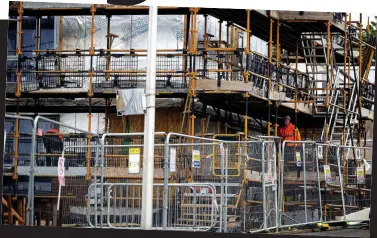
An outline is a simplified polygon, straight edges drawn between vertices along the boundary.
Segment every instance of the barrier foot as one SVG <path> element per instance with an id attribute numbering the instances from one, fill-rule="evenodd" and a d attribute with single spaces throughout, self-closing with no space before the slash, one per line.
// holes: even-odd
<path id="1" fill-rule="evenodd" d="M 329 224 L 325 223 L 317 223 L 317 227 L 321 230 L 328 230 L 329 228 Z"/>

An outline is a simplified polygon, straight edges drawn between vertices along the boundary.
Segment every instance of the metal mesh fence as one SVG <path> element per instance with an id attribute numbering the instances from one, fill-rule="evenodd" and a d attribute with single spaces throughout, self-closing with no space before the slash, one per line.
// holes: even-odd
<path id="1" fill-rule="evenodd" d="M 85 66 L 85 62 L 88 55 L 81 54 L 81 52 L 71 53 L 56 54 L 55 52 L 49 52 L 41 54 L 36 60 L 36 64 L 38 64 L 38 68 L 36 70 L 35 76 L 38 83 L 41 88 L 54 88 L 58 87 L 75 88 L 79 88 L 83 87 L 84 81 L 84 75 L 87 75 L 87 70 Z"/>
<path id="2" fill-rule="evenodd" d="M 264 183 L 262 184 L 264 192 L 264 204 L 265 208 L 264 215 L 264 224 L 263 229 L 267 230 L 279 227 L 278 226 L 278 189 L 277 184 L 278 178 L 276 154 L 277 156 L 276 146 L 274 141 L 263 142 L 263 150 L 264 150 L 262 159 L 264 164 L 262 169 L 263 179 Z"/>
<path id="3" fill-rule="evenodd" d="M 341 216 L 336 217 L 336 220 L 340 220 L 344 219 L 347 221 L 355 221 L 364 219 L 369 217 L 353 215 L 356 213 L 370 207 L 371 191 L 371 185 L 367 179 L 366 157 L 370 152 L 371 148 L 361 147 L 343 146 L 339 146 L 339 165 L 341 166 L 342 174 L 343 184 L 341 193 L 344 205 L 343 210 Z"/>
<path id="4" fill-rule="evenodd" d="M 221 80 L 239 81 L 243 81 L 244 79 L 243 77 L 242 60 L 241 54 L 232 52 L 225 53 L 211 52 L 206 52 L 199 55 L 194 55 L 190 56 L 189 61 L 190 65 L 194 71 L 198 72 L 198 77 L 202 79 Z"/>
<path id="5" fill-rule="evenodd" d="M 29 203 L 30 211 L 30 217 L 36 220 L 30 220 L 31 224 L 39 224 L 63 226 L 78 226 L 87 224 L 86 215 L 86 200 L 87 190 L 91 178 L 95 160 L 97 153 L 98 137 L 93 137 L 94 133 L 85 132 L 84 130 L 75 128 L 47 118 L 41 117 L 37 117 L 34 122 L 34 129 L 35 133 L 33 153 L 30 158 L 35 158 L 30 165 L 33 171 L 31 186 L 40 187 L 41 195 L 32 190 L 31 195 L 34 199 Z M 58 163 L 59 157 L 65 157 L 64 171 L 65 185 L 62 186 L 59 194 Z"/>
<path id="6" fill-rule="evenodd" d="M 371 186 L 372 180 L 372 154 L 373 150 L 372 147 L 365 147 L 361 148 L 361 154 L 363 161 L 363 165 L 365 168 L 365 188 L 370 190 L 365 192 L 363 207 L 368 208 L 370 209 L 371 203 L 371 192 L 372 184 Z"/>
<path id="7" fill-rule="evenodd" d="M 316 148 L 315 142 L 307 141 L 294 144 L 292 142 L 284 141 L 282 149 L 282 165 L 280 190 L 281 208 L 281 218 L 280 216 L 281 227 L 302 225 L 321 221 L 321 208 L 320 189 Z"/>
<path id="8" fill-rule="evenodd" d="M 169 177 L 172 176 L 176 181 L 183 182 L 220 182 L 220 176 L 222 168 L 220 163 L 217 162 L 221 160 L 221 153 L 219 145 L 220 142 L 204 138 L 192 137 L 172 134 L 169 138 Z M 175 161 L 172 161 L 172 152 L 174 156 Z M 220 171 L 219 174 L 215 172 Z"/>
<path id="9" fill-rule="evenodd" d="M 143 64 L 147 58 L 145 54 L 143 54 L 132 52 L 129 54 L 112 54 L 106 55 L 104 52 L 100 53 L 96 55 L 94 60 L 95 64 L 94 67 L 95 80 L 93 83 L 94 90 L 105 89 L 111 89 L 115 87 L 122 88 L 133 88 L 145 86 L 146 78 L 146 68 L 140 68 L 140 64 Z M 188 86 L 186 76 L 184 74 L 183 65 L 183 61 L 187 56 L 180 52 L 174 53 L 160 53 L 157 55 L 156 88 L 185 88 Z"/>
<path id="10" fill-rule="evenodd" d="M 33 118 L 28 117 L 5 115 L 5 126 L 6 138 L 4 150 L 3 185 L 3 198 L 6 203 L 4 209 L 8 215 L 5 219 L 8 224 L 25 224 L 27 212 L 26 208 L 29 196 L 28 197 L 30 178 L 30 170 L 29 168 L 30 160 L 33 124 Z M 40 186 L 36 186 L 36 194 L 42 193 Z"/>
<path id="11" fill-rule="evenodd" d="M 226 191 L 228 208 L 227 215 L 233 218 L 230 222 L 228 219 L 228 226 L 229 232 L 235 232 L 239 231 L 248 232 L 257 232 L 272 229 L 277 227 L 278 204 L 277 201 L 277 185 L 276 146 L 274 141 L 264 142 L 256 140 L 254 141 L 226 141 L 225 169 L 227 178 Z M 229 165 L 239 169 L 237 170 L 229 170 Z M 231 171 L 236 172 L 230 174 Z"/>
<path id="12" fill-rule="evenodd" d="M 317 144 L 317 153 L 319 168 L 321 191 L 321 198 L 323 205 L 322 221 L 327 222 L 334 221 L 336 212 L 342 207 L 342 199 L 340 194 L 332 192 L 337 188 L 339 192 L 340 188 L 339 165 L 339 160 L 338 147 L 334 145 L 322 144 Z"/>
<path id="13" fill-rule="evenodd" d="M 172 133 L 168 135 L 168 143 L 165 149 L 168 163 L 165 168 L 170 170 L 166 171 L 169 179 L 178 183 L 207 183 L 213 185 L 215 188 L 216 194 L 216 202 L 218 205 L 218 214 L 215 226 L 216 228 L 220 229 L 224 226 L 221 214 L 225 213 L 224 194 L 225 194 L 224 187 L 225 182 L 224 177 L 224 150 L 222 150 L 220 145 L 221 141 L 217 141 L 212 139 L 195 137 Z M 216 165 L 216 161 L 220 161 L 220 163 Z"/>
<path id="14" fill-rule="evenodd" d="M 106 198 L 108 191 L 110 185 L 116 183 L 137 183 L 142 181 L 143 158 L 144 137 L 144 133 L 107 133 L 102 136 L 101 142 L 102 148 L 100 149 L 101 153 L 97 167 L 95 171 L 98 176 L 98 184 L 93 183 L 89 188 L 88 192 L 88 196 L 92 203 L 88 205 L 89 225 L 94 226 L 108 226 L 105 214 Z M 154 182 L 160 182 L 164 179 L 163 168 L 165 133 L 155 132 L 154 173 Z M 98 202 L 95 202 L 96 198 Z"/>
<path id="15" fill-rule="evenodd" d="M 95 64 L 94 70 L 96 73 L 96 80 L 93 84 L 94 88 L 111 88 L 115 87 L 124 88 L 129 88 L 136 87 L 137 81 L 138 59 L 138 55 L 134 54 L 127 55 L 121 54 L 114 54 L 106 55 L 103 53 L 95 56 L 96 66 Z"/>
<path id="16" fill-rule="evenodd" d="M 72 53 L 68 52 L 61 53 L 51 52 L 38 53 L 40 54 L 36 57 L 31 57 L 23 56 L 18 59 L 18 67 L 21 73 L 21 91 L 32 91 L 41 88 L 57 88 L 61 87 L 72 88 L 82 88 L 84 85 L 84 78 L 88 76 L 88 70 L 85 65 L 88 55 L 81 54 L 81 52 Z"/>
<path id="17" fill-rule="evenodd" d="M 104 149 L 104 167 L 109 168 L 128 168 L 129 162 L 128 164 L 129 159 L 130 149 L 132 148 L 136 148 L 140 149 L 140 161 L 142 161 L 143 157 L 144 135 L 140 134 L 132 135 L 132 132 L 130 135 L 124 134 L 113 135 L 111 134 L 106 134 L 104 141 L 105 148 Z M 155 169 L 163 169 L 164 147 L 165 137 L 162 133 L 161 135 L 156 135 L 154 140 L 155 146 Z M 115 174 L 109 177 L 117 177 Z"/>
<path id="18" fill-rule="evenodd" d="M 215 189 L 212 185 L 198 184 L 172 184 L 168 184 L 168 206 L 167 210 L 168 216 L 167 229 L 176 230 L 188 230 L 205 231 L 211 229 L 215 223 L 215 206 L 216 194 Z M 141 208 L 142 184 L 124 183 L 126 184 L 114 184 L 109 186 L 107 198 L 107 223 L 110 228 L 140 229 L 141 220 Z M 153 229 L 162 229 L 163 197 L 163 184 L 154 184 L 153 211 Z"/>
<path id="19" fill-rule="evenodd" d="M 259 232 L 281 227 L 296 226 L 319 222 L 332 222 L 342 220 L 352 221 L 356 219 L 353 213 L 369 208 L 371 200 L 370 186 L 371 182 L 371 148 L 344 147 L 305 141 L 293 145 L 287 141 L 280 147 L 280 139 L 263 137 L 248 141 L 241 141 L 237 136 L 233 142 L 228 138 L 216 137 L 212 139 L 172 133 L 155 133 L 154 159 L 153 226 L 157 229 L 235 232 Z M 29 199 L 23 213 L 26 221 L 37 225 L 56 226 L 85 226 L 109 228 L 140 229 L 144 133 L 133 133 L 105 134 L 101 140 L 93 134 L 68 126 L 47 118 L 39 117 L 35 127 L 30 119 L 20 119 L 17 127 L 13 118 L 8 118 L 6 123 L 7 135 L 5 150 L 5 168 L 17 167 L 18 181 L 11 184 L 4 191 L 10 193 L 15 192 L 34 199 Z M 59 184 L 57 166 L 59 157 L 65 158 L 65 183 L 59 194 Z M 14 174 L 9 170 L 7 175 L 10 179 Z M 34 173 L 29 179 L 30 167 Z M 277 158 L 282 150 L 282 159 Z M 35 190 L 28 190 L 31 185 Z M 29 127 L 21 126 L 28 123 Z M 15 130 L 20 132 L 15 136 Z"/>

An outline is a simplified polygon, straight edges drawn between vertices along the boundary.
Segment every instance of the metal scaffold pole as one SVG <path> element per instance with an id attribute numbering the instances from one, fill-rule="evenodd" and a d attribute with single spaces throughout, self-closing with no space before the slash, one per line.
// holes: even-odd
<path id="1" fill-rule="evenodd" d="M 144 139 L 144 153 L 143 166 L 142 199 L 141 229 L 150 230 L 152 226 L 153 192 L 153 188 L 154 144 L 155 116 L 155 92 L 156 60 L 157 25 L 157 6 L 150 6 L 149 11 L 149 23 L 148 46 L 147 76 L 146 87 L 145 91 L 147 107 L 145 116 Z"/>

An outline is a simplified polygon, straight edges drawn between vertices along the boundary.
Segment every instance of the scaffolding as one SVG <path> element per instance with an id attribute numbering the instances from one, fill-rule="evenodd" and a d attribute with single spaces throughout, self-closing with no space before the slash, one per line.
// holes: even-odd
<path id="1" fill-rule="evenodd" d="M 283 114 L 291 114 L 297 131 L 305 131 L 305 139 L 352 148 L 366 143 L 366 122 L 373 119 L 374 85 L 368 78 L 376 47 L 376 38 L 372 36 L 365 42 L 363 36 L 364 29 L 361 21 L 351 21 L 351 16 L 347 14 L 331 13 L 319 15 L 310 20 L 298 13 L 269 11 L 263 12 L 250 9 L 241 10 L 231 9 L 225 14 L 222 9 L 159 7 L 159 15 L 182 15 L 182 47 L 167 49 L 157 49 L 156 68 L 156 97 L 184 99 L 180 132 L 192 136 L 200 135 L 204 138 L 239 141 L 238 149 L 245 146 L 240 141 L 250 141 L 252 129 L 271 138 L 279 136 L 277 123 Z M 146 49 L 138 49 L 114 46 L 120 35 L 112 33 L 112 18 L 116 16 L 131 16 L 131 34 L 137 34 L 132 31 L 132 15 L 147 15 L 148 7 L 125 7 L 106 5 L 90 5 L 61 8 L 58 15 L 57 8 L 25 8 L 23 2 L 11 4 L 10 15 L 18 18 L 17 30 L 16 59 L 8 60 L 7 81 L 7 98 L 16 98 L 15 112 L 18 117 L 23 111 L 20 102 L 25 98 L 34 98 L 38 109 L 38 100 L 42 98 L 88 98 L 88 105 L 82 109 L 88 113 L 88 131 L 92 131 L 93 100 L 101 98 L 106 102 L 100 109 L 105 113 L 105 132 L 109 132 L 109 117 L 112 101 L 117 95 L 117 90 L 145 88 L 146 72 L 142 65 L 147 60 Z M 90 43 L 88 48 L 63 48 L 64 16 L 85 16 L 89 29 L 84 30 Z M 41 24 L 42 16 L 59 16 L 58 45 L 52 49 L 41 49 Z M 35 49 L 23 49 L 23 20 L 27 16 L 35 16 L 36 30 Z M 15 119 L 13 169 L 12 179 L 16 181 L 18 177 L 19 140 L 20 136 L 19 119 Z M 91 166 L 93 139 L 89 133 L 84 140 L 77 143 L 86 147 L 86 181 L 92 180 Z M 251 49 L 253 35 L 267 42 L 267 55 Z M 106 30 L 106 47 L 96 48 L 98 24 Z M 218 19 L 215 35 L 209 31 L 209 17 Z M 331 152 L 328 146 L 324 146 L 324 165 L 328 165 Z M 127 157 L 122 151 L 107 155 L 114 160 Z M 341 168 L 346 170 L 349 156 L 342 153 Z M 238 160 L 229 170 L 241 173 L 241 164 Z M 217 129 L 209 131 L 209 121 L 216 121 Z M 72 135 L 64 135 L 64 141 L 79 140 Z M 307 130 L 312 126 L 312 136 L 307 136 Z M 343 173 L 343 181 L 348 181 L 348 173 Z M 196 131 L 198 120 L 201 125 L 201 131 Z M 301 64 L 305 64 L 305 70 L 300 70 Z M 237 124 L 237 129 L 232 128 L 231 124 Z M 322 212 L 328 211 L 326 205 Z M 47 155 L 35 154 L 42 157 Z"/>

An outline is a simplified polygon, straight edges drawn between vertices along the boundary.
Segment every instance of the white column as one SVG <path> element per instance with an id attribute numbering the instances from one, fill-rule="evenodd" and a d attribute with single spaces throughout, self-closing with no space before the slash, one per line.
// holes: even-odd
<path id="1" fill-rule="evenodd" d="M 149 11 L 149 26 L 147 64 L 148 62 L 147 72 L 146 91 L 145 89 L 146 97 L 146 105 L 147 107 L 145 116 L 144 137 L 144 154 L 143 167 L 142 202 L 141 229 L 150 230 L 152 226 L 153 192 L 154 156 L 154 143 L 155 121 L 155 94 L 156 60 L 157 23 L 157 14 L 158 6 L 150 6 Z"/>

